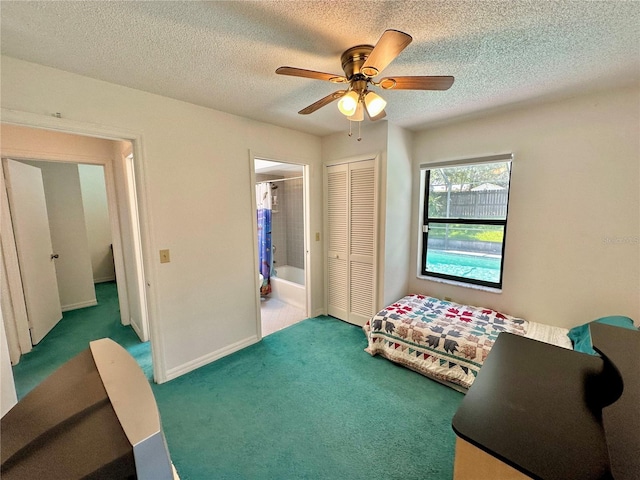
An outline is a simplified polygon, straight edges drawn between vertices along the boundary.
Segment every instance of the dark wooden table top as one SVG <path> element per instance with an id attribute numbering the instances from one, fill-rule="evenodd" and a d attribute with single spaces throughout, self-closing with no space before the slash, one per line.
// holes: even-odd
<path id="1" fill-rule="evenodd" d="M 572 479 L 591 480 L 612 478 L 607 444 L 602 418 L 602 406 L 610 400 L 606 394 L 609 386 L 618 380 L 609 378 L 602 358 L 576 352 L 508 333 L 501 333 L 473 384 L 454 417 L 451 425 L 458 436 L 531 477 L 546 480 L 561 480 Z"/>

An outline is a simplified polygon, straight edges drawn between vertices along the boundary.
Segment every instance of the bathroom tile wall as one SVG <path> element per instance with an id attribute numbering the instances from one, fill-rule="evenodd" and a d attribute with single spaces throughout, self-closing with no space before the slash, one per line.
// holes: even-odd
<path id="1" fill-rule="evenodd" d="M 286 248 L 286 254 L 287 264 L 293 266 L 300 268 L 304 268 L 304 218 L 303 195 L 303 178 L 288 180 L 284 182 L 284 188 L 285 198 L 283 203 L 281 209 L 286 219 L 286 235 L 287 239 Z"/>
<path id="2" fill-rule="evenodd" d="M 271 191 L 277 203 L 272 207 L 272 246 L 275 246 L 274 253 L 274 269 L 279 266 L 288 264 L 287 251 L 288 240 L 286 216 L 284 214 L 283 207 L 286 203 L 286 194 L 284 186 L 287 182 L 277 182 L 273 185 L 278 187 Z"/>
<path id="3" fill-rule="evenodd" d="M 304 221 L 303 190 L 303 178 L 274 182 L 272 193 L 276 203 L 272 206 L 272 249 L 275 245 L 274 258 L 274 268 L 283 265 L 289 265 L 304 269 Z M 256 181 L 263 181 L 274 180 L 285 178 L 280 176 L 257 174 Z"/>

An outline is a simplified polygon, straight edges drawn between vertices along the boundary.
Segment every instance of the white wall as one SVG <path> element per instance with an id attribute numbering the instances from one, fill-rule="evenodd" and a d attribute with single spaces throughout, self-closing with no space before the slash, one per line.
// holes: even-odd
<path id="1" fill-rule="evenodd" d="M 409 290 L 441 297 L 448 296 L 459 302 L 492 307 L 533 321 L 569 327 L 607 315 L 627 315 L 640 324 L 640 162 L 640 92 L 636 87 L 598 93 L 493 115 L 415 133 L 411 260 L 413 264 Z M 514 153 L 504 267 L 503 290 L 498 294 L 458 287 L 416 278 L 419 228 L 419 163 L 479 156 L 507 152 Z"/>
<path id="2" fill-rule="evenodd" d="M 94 283 L 115 280 L 115 274 L 111 244 L 112 244 L 107 201 L 104 171 L 104 167 L 95 165 L 79 165 L 78 167 L 88 242 L 89 246 Z"/>
<path id="3" fill-rule="evenodd" d="M 385 209 L 385 235 L 384 248 L 385 252 L 383 305 L 389 305 L 405 295 L 408 289 L 409 279 L 411 273 L 410 248 L 411 216 L 412 194 L 412 133 L 388 122 L 388 146 L 386 160 L 386 199 L 380 206 Z"/>
<path id="4" fill-rule="evenodd" d="M 88 241 L 87 237 L 78 166 L 74 164 L 34 161 L 24 162 L 41 169 L 42 175 L 53 251 L 60 256 L 55 260 L 60 302 L 63 311 L 95 305 L 96 300 Z"/>
<path id="5" fill-rule="evenodd" d="M 348 122 L 345 118 L 345 125 L 344 132 L 342 132 L 322 137 L 322 155 L 323 163 L 327 164 L 341 160 L 368 155 L 373 159 L 376 155 L 385 153 L 387 146 L 387 121 L 385 120 L 373 123 L 363 122 L 361 134 L 362 140 L 357 142 L 357 133 L 350 137 L 348 135 L 349 127 Z M 357 130 L 357 126 L 351 128 Z"/>
<path id="6" fill-rule="evenodd" d="M 160 355 L 165 375 L 160 381 L 178 375 L 256 340 L 257 312 L 252 196 L 254 191 L 250 171 L 250 152 L 269 158 L 291 159 L 312 165 L 310 181 L 312 231 L 321 231 L 321 172 L 320 139 L 314 136 L 257 122 L 186 103 L 2 56 L 1 103 L 3 108 L 49 116 L 58 111 L 65 121 L 105 126 L 139 136 L 143 155 L 135 160 L 145 174 L 140 179 L 144 195 L 145 265 L 152 300 L 154 355 Z M 320 242 L 311 242 L 312 284 L 322 288 L 322 258 Z M 159 264 L 159 249 L 171 249 L 171 263 Z M 311 310 L 318 309 L 319 296 L 313 292 Z"/>

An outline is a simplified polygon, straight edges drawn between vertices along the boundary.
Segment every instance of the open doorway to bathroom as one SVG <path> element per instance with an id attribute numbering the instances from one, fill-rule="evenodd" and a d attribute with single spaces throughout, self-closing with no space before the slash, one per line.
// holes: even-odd
<path id="1" fill-rule="evenodd" d="M 259 272 L 261 331 L 263 337 L 307 318 L 306 254 L 305 189 L 305 167 L 301 165 L 257 159 L 254 160 L 256 187 L 258 266 Z"/>

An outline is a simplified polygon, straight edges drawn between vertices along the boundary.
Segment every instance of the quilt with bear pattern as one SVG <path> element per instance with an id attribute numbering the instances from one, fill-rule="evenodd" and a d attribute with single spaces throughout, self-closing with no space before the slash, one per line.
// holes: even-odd
<path id="1" fill-rule="evenodd" d="M 372 317 L 363 327 L 368 341 L 367 352 L 373 356 L 379 355 L 427 376 L 448 384 L 453 384 L 467 389 L 471 386 L 499 333 L 506 332 L 525 336 L 528 321 L 489 309 L 463 305 L 423 295 L 412 294 L 385 308 Z"/>

